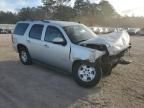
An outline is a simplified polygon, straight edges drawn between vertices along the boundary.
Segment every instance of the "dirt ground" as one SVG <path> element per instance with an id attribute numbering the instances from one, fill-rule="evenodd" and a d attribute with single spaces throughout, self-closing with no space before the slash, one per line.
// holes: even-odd
<path id="1" fill-rule="evenodd" d="M 30 66 L 25 66 L 21 64 L 19 60 L 18 55 L 12 48 L 10 35 L 0 35 L 0 108 L 144 108 L 144 36 L 135 36 L 131 37 L 132 46 L 131 55 L 129 58 L 134 62 L 129 65 L 118 65 L 113 71 L 112 75 L 104 78 L 102 80 L 96 87 L 90 89 L 86 89 L 79 86 L 74 82 L 71 76 L 51 70 L 46 67 L 36 63 Z"/>

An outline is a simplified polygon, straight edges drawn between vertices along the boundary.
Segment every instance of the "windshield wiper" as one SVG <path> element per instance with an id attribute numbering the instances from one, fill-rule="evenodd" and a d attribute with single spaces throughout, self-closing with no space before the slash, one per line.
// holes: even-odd
<path id="1" fill-rule="evenodd" d="M 76 43 L 79 43 L 85 41 L 87 40 L 79 40 L 81 41 L 77 41 Z"/>

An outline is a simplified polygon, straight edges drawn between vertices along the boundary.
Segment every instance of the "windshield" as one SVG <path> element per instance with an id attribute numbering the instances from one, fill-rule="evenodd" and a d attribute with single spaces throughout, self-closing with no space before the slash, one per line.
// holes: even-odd
<path id="1" fill-rule="evenodd" d="M 73 26 L 69 26 L 63 27 L 66 33 L 70 39 L 73 43 L 77 43 L 88 40 L 92 38 L 96 37 L 96 34 L 91 31 L 90 29 L 83 25 L 71 25 Z"/>

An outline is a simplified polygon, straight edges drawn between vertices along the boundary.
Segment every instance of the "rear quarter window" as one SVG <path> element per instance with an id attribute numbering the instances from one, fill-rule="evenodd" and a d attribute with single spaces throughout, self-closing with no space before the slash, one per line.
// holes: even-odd
<path id="1" fill-rule="evenodd" d="M 26 31 L 29 25 L 28 23 L 18 23 L 15 29 L 13 34 L 20 35 L 24 35 L 24 34 Z"/>

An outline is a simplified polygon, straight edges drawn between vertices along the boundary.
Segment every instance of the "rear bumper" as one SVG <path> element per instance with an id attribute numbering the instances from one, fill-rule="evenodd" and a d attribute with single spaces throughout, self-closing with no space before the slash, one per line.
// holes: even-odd
<path id="1" fill-rule="evenodd" d="M 17 47 L 17 46 L 18 45 L 14 44 L 12 45 L 14 50 L 17 52 L 18 52 Z"/>

